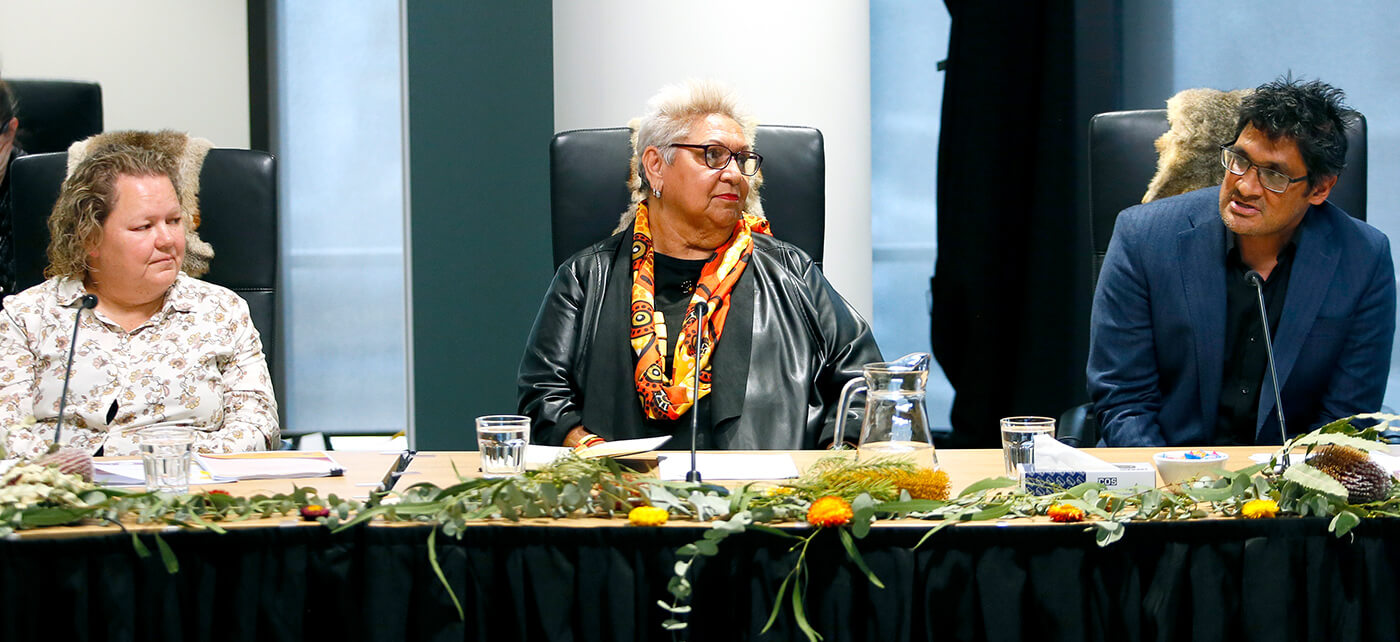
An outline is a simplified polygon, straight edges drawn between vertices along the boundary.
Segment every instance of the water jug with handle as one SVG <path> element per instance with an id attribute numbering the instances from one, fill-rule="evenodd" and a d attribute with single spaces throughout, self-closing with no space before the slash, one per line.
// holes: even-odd
<path id="1" fill-rule="evenodd" d="M 863 377 L 850 380 L 841 391 L 833 444 L 843 443 L 852 398 L 860 394 L 866 394 L 866 405 L 857 446 L 857 457 L 892 456 L 905 457 L 917 465 L 938 468 L 938 463 L 929 426 L 925 401 L 925 391 L 931 357 L 928 353 L 916 352 L 892 361 L 863 365 Z"/>

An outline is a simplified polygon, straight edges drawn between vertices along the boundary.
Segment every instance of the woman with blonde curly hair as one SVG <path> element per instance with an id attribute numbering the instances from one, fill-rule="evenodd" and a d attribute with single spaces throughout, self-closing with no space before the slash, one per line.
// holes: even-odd
<path id="1" fill-rule="evenodd" d="M 519 411 L 531 417 L 537 442 L 587 447 L 605 440 L 671 435 L 670 447 L 685 448 L 690 444 L 691 413 L 698 413 L 697 446 L 714 449 L 812 449 L 831 439 L 842 385 L 861 374 L 861 365 L 882 360 L 868 325 L 837 293 L 803 251 L 772 236 L 758 206 L 757 190 L 763 158 L 754 148 L 755 124 L 730 92 L 715 83 L 695 81 L 661 90 L 635 127 L 631 205 L 617 233 L 574 255 L 559 268 L 537 316 L 519 369 Z"/>
<path id="2" fill-rule="evenodd" d="M 205 452 L 259 451 L 280 443 L 276 404 L 261 343 L 244 301 L 230 290 L 194 279 L 180 272 L 187 244 L 174 164 L 168 157 L 146 148 L 115 144 L 92 152 L 64 182 L 50 218 L 47 281 L 6 299 L 0 315 L 0 429 L 6 428 L 5 445 L 11 454 L 34 457 L 52 445 L 60 407 L 64 407 L 62 445 L 95 454 L 136 455 L 139 435 L 147 428 L 177 426 L 194 428 L 196 449 Z M 60 399 L 75 313 L 80 326 L 66 405 Z M 82 302 L 88 294 L 97 297 L 95 309 L 87 309 Z M 30 415 L 38 421 L 21 424 Z"/>

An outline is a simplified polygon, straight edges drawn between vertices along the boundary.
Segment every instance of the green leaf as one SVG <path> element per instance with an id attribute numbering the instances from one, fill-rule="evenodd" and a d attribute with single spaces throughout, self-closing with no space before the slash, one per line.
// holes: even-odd
<path id="1" fill-rule="evenodd" d="M 661 608 L 669 612 L 674 613 L 683 614 L 691 612 L 692 608 L 688 605 L 673 605 L 668 603 L 663 600 L 658 600 L 657 603 Z"/>
<path id="2" fill-rule="evenodd" d="M 686 622 L 674 619 L 668 619 L 662 622 L 663 629 L 671 631 L 677 631 L 687 628 L 687 624 Z"/>
<path id="3" fill-rule="evenodd" d="M 822 639 L 822 636 L 816 632 L 807 619 L 803 604 L 803 597 L 800 587 L 800 580 L 794 583 L 793 589 L 790 593 L 791 602 L 795 619 L 799 627 L 806 636 L 809 642 L 816 642 Z"/>
<path id="4" fill-rule="evenodd" d="M 947 505 L 949 502 L 938 500 L 904 500 L 900 501 L 883 502 L 875 505 L 875 510 L 879 513 L 901 514 L 915 512 L 928 512 Z"/>
<path id="5" fill-rule="evenodd" d="M 955 523 L 955 520 L 950 519 L 943 522 L 926 532 L 912 548 L 912 550 L 916 550 L 926 541 L 937 532 Z"/>
<path id="6" fill-rule="evenodd" d="M 1343 510 L 1338 512 L 1329 525 L 1329 531 L 1334 533 L 1338 537 L 1343 536 L 1359 524 L 1362 519 L 1356 514 L 1347 510 Z"/>
<path id="7" fill-rule="evenodd" d="M 863 493 L 851 503 L 853 514 L 851 525 L 851 534 L 858 538 L 864 538 L 869 531 L 876 512 L 874 501 L 868 493 Z M 842 530 L 843 538 L 849 538 L 849 534 Z"/>
<path id="8" fill-rule="evenodd" d="M 779 587 L 769 616 L 764 626 L 759 634 L 767 633 L 772 626 L 781 610 L 783 599 L 789 583 L 793 578 L 793 573 L 789 573 L 784 579 Z"/>
<path id="9" fill-rule="evenodd" d="M 435 543 L 437 528 L 435 527 L 430 531 L 427 544 L 428 548 L 430 564 L 435 574 L 448 593 L 459 615 L 459 620 L 465 622 L 464 610 L 452 587 L 445 576 L 437 557 L 437 551 Z"/>
<path id="10" fill-rule="evenodd" d="M 164 566 L 168 574 L 173 575 L 179 571 L 179 563 L 173 551 L 160 535 L 157 533 L 153 535 Z"/>
<path id="11" fill-rule="evenodd" d="M 865 563 L 855 544 L 852 534 L 845 529 L 838 529 L 841 540 L 851 560 L 866 576 L 871 583 L 879 588 L 884 589 L 884 585 L 873 572 Z"/>
<path id="12" fill-rule="evenodd" d="M 21 528 L 26 529 L 70 524 L 81 520 L 96 510 L 95 508 L 47 507 L 31 507 L 21 511 Z"/>
<path id="13" fill-rule="evenodd" d="M 1384 443 L 1339 433 L 1323 433 L 1319 431 L 1299 437 L 1293 445 L 1299 446 L 1336 445 L 1353 447 L 1367 452 L 1376 451 L 1388 451 L 1388 445 Z"/>
<path id="14" fill-rule="evenodd" d="M 130 532 L 133 547 L 138 557 L 143 559 L 148 558 L 151 554 L 149 550 L 140 540 L 135 532 Z"/>
<path id="15" fill-rule="evenodd" d="M 1121 523 L 1115 521 L 1105 520 L 1092 522 L 1096 530 L 1095 535 L 1097 546 L 1104 547 L 1121 539 L 1125 532 L 1125 529 Z"/>
<path id="16" fill-rule="evenodd" d="M 756 530 L 780 537 L 791 539 L 802 539 L 801 537 L 768 525 L 753 523 L 746 528 Z"/>
<path id="17" fill-rule="evenodd" d="M 1286 480 L 1291 481 L 1313 490 L 1333 496 L 1344 501 L 1348 495 L 1348 491 L 1341 483 L 1319 470 L 1305 463 L 1297 463 L 1285 470 L 1282 477 Z"/>
<path id="18" fill-rule="evenodd" d="M 690 582 L 686 578 L 677 576 L 671 578 L 668 582 L 667 591 L 680 600 L 685 600 L 691 595 L 692 589 Z"/>
<path id="19" fill-rule="evenodd" d="M 995 519 L 1003 516 L 1009 512 L 1013 506 L 1011 502 L 1007 502 L 998 505 L 994 505 L 979 511 L 973 513 L 966 519 L 977 521 Z"/>
<path id="20" fill-rule="evenodd" d="M 959 493 L 958 497 L 965 497 L 969 495 L 991 489 L 995 489 L 1013 487 L 1017 486 L 1019 482 L 1015 479 L 1007 477 L 994 477 L 981 480 L 970 485 Z"/>

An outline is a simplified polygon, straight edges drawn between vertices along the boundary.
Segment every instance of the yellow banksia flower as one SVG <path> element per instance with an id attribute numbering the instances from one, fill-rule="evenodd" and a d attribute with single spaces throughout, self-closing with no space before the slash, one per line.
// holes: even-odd
<path id="1" fill-rule="evenodd" d="M 1246 502 L 1242 508 L 1242 513 L 1245 518 L 1271 518 L 1276 516 L 1279 511 L 1279 507 L 1276 501 L 1263 499 L 1257 499 Z"/>
<path id="2" fill-rule="evenodd" d="M 651 506 L 639 506 L 631 510 L 628 515 L 629 522 L 634 525 L 641 526 L 657 526 L 666 523 L 668 516 L 668 512 L 664 509 Z"/>
<path id="3" fill-rule="evenodd" d="M 945 471 L 922 467 L 910 472 L 901 472 L 893 477 L 893 481 L 898 488 L 909 492 L 910 497 L 915 499 L 938 500 L 947 500 L 949 496 L 950 482 L 948 475 Z"/>
<path id="4" fill-rule="evenodd" d="M 851 506 L 846 500 L 835 496 L 825 496 L 814 501 L 809 508 L 807 515 L 807 521 L 814 526 L 823 527 L 831 527 L 844 525 L 852 519 L 853 513 Z"/>
<path id="5" fill-rule="evenodd" d="M 1046 512 L 1053 522 L 1079 522 L 1084 520 L 1085 514 L 1083 510 L 1077 507 L 1066 504 L 1054 504 Z"/>

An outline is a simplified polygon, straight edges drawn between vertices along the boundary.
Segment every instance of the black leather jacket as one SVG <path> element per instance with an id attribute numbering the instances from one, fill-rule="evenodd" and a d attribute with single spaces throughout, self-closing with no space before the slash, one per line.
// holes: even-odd
<path id="1" fill-rule="evenodd" d="M 830 444 L 841 390 L 849 379 L 862 376 L 862 365 L 883 360 L 867 323 L 842 299 L 807 255 L 793 245 L 755 233 L 753 256 L 731 295 L 731 310 L 712 357 L 713 390 L 698 404 L 702 428 L 697 438 L 701 449 L 809 449 Z M 689 448 L 689 412 L 673 423 L 650 421 L 643 415 L 633 381 L 634 358 L 628 340 L 631 277 L 628 252 L 619 252 L 630 232 L 622 232 L 581 251 L 560 266 L 538 313 L 520 365 L 518 380 L 519 411 L 533 419 L 533 442 L 559 445 L 570 430 L 579 424 L 608 440 L 675 434 L 667 448 Z M 847 434 L 853 439 L 860 427 L 855 420 L 848 422 Z"/>

